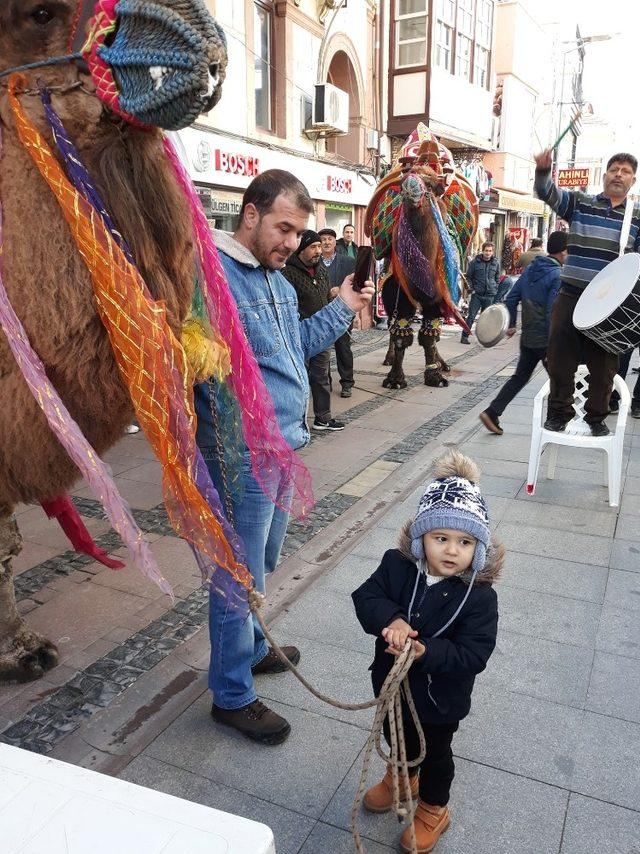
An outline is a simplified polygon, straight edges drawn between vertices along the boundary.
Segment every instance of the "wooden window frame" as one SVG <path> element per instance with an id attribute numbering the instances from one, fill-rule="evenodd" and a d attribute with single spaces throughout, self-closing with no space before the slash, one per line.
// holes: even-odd
<path id="1" fill-rule="evenodd" d="M 399 0 L 393 4 L 393 26 L 392 30 L 394 37 L 392 48 L 394 57 L 393 66 L 394 70 L 400 71 L 417 69 L 423 68 L 427 61 L 429 49 L 429 9 L 430 5 L 429 0 L 425 0 L 424 4 L 425 6 L 424 10 L 399 16 L 398 10 L 399 6 Z M 426 25 L 424 39 L 419 38 L 405 41 L 401 43 L 397 37 L 400 22 L 416 18 L 424 18 Z M 419 43 L 424 41 L 424 58 L 422 62 L 406 65 L 399 65 L 399 54 L 401 45 Z"/>

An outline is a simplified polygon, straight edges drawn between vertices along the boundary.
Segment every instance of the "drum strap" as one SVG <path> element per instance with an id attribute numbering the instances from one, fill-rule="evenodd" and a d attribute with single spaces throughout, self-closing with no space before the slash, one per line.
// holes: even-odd
<path id="1" fill-rule="evenodd" d="M 627 197 L 624 216 L 621 230 L 620 241 L 620 246 L 619 257 L 621 257 L 625 252 L 630 232 L 632 216 L 633 216 L 634 205 L 634 201 L 630 195 Z"/>

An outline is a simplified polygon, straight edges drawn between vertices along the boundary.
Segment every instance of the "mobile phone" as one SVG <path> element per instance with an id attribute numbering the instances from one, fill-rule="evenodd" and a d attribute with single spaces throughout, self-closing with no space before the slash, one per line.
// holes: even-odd
<path id="1" fill-rule="evenodd" d="M 372 280 L 375 269 L 375 260 L 372 247 L 368 246 L 362 246 L 358 248 L 354 278 L 352 285 L 354 291 L 361 291 L 367 280 Z"/>

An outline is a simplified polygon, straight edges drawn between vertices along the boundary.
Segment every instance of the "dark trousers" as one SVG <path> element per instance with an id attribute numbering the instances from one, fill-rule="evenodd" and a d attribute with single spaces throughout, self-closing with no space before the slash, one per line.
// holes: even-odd
<path id="1" fill-rule="evenodd" d="M 617 373 L 625 380 L 628 373 L 633 350 L 629 350 L 619 356 L 619 367 Z M 640 375 L 639 373 L 635 383 L 632 396 L 632 403 L 640 406 Z M 611 397 L 613 401 L 619 401 L 619 396 L 618 392 L 614 390 Z"/>
<path id="2" fill-rule="evenodd" d="M 422 727 L 426 743 L 426 755 L 419 767 L 419 796 L 422 801 L 431 805 L 446 806 L 450 797 L 450 790 L 455 774 L 455 766 L 451 747 L 453 736 L 458 728 L 459 722 L 445 725 L 438 725 L 423 723 Z M 403 719 L 407 758 L 411 760 L 419 755 L 420 749 L 419 738 L 411 717 L 405 712 Z M 388 719 L 384 721 L 384 733 L 388 744 L 390 742 Z M 411 777 L 416 773 L 416 769 L 410 769 Z"/>
<path id="3" fill-rule="evenodd" d="M 340 383 L 343 388 L 351 388 L 354 384 L 354 360 L 351 345 L 351 337 L 348 331 L 335 341 L 335 349 L 338 372 L 340 376 Z"/>
<path id="4" fill-rule="evenodd" d="M 475 293 L 472 293 L 470 299 L 467 320 L 467 325 L 471 328 L 478 313 L 490 307 L 494 302 L 495 296 L 479 296 Z"/>
<path id="5" fill-rule="evenodd" d="M 561 291 L 555 300 L 552 311 L 549 342 L 547 350 L 547 368 L 550 378 L 550 393 L 548 401 L 548 417 L 567 422 L 573 418 L 574 375 L 579 364 L 585 363 L 589 372 L 589 384 L 585 420 L 589 424 L 602 422 L 609 413 L 609 402 L 613 385 L 613 379 L 618 369 L 618 356 L 605 351 L 591 339 L 585 336 L 574 327 L 572 318 L 578 297 Z"/>
<path id="6" fill-rule="evenodd" d="M 501 416 L 508 405 L 525 386 L 529 381 L 535 369 L 540 361 L 546 368 L 546 350 L 542 348 L 529 348 L 521 345 L 519 358 L 514 375 L 509 378 L 488 408 L 495 416 Z"/>
<path id="7" fill-rule="evenodd" d="M 328 422 L 331 418 L 330 373 L 330 350 L 325 350 L 309 359 L 307 368 L 315 418 Z"/>

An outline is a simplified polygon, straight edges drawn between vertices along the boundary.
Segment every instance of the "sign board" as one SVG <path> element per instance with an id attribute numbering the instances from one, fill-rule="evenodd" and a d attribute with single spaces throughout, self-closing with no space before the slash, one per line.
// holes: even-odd
<path id="1" fill-rule="evenodd" d="M 587 187 L 589 183 L 590 172 L 589 168 L 568 168 L 558 170 L 558 187 L 571 188 Z"/>

